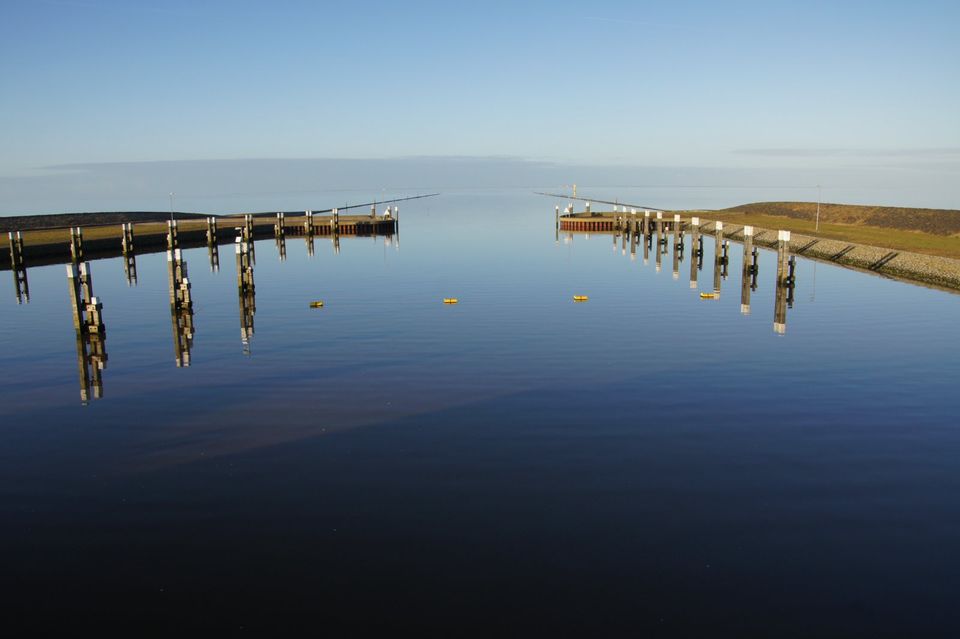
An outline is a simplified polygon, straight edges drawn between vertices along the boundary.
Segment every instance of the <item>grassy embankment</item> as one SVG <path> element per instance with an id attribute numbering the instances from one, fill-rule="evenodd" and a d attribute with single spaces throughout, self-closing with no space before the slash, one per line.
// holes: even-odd
<path id="1" fill-rule="evenodd" d="M 819 232 L 814 232 L 817 203 L 787 202 L 763 202 L 743 205 L 721 210 L 677 211 L 685 216 L 698 215 L 705 220 L 715 220 L 776 230 L 787 230 L 800 234 L 899 250 L 960 259 L 960 210 L 927 209 L 830 204 L 821 204 Z"/>

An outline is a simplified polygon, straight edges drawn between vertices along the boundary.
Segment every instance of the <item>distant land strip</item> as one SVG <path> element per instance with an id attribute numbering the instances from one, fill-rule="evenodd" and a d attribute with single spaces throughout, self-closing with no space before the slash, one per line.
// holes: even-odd
<path id="1" fill-rule="evenodd" d="M 178 220 L 201 219 L 208 217 L 227 218 L 240 216 L 245 213 L 217 214 L 210 214 L 191 212 L 130 211 L 132 212 L 98 212 L 41 214 L 0 217 L 0 230 L 3 234 L 0 246 L 5 246 L 7 242 L 6 232 L 17 231 L 63 229 L 77 226 L 86 227 L 117 225 L 130 222 L 134 223 L 163 222 L 170 219 L 172 214 Z M 367 207 L 380 204 L 389 204 L 436 196 L 438 192 L 338 207 L 339 211 Z M 257 217 L 275 216 L 279 211 L 247 213 Z M 332 208 L 313 209 L 314 213 L 331 213 Z M 297 211 L 281 211 L 286 215 L 302 215 L 304 210 Z"/>

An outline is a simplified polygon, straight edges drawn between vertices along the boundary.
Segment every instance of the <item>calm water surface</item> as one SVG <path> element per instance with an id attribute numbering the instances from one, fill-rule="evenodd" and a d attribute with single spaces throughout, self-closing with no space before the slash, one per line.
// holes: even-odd
<path id="1" fill-rule="evenodd" d="M 343 635 L 374 628 L 566 635 L 956 636 L 960 587 L 960 349 L 960 296 L 799 259 L 795 297 L 783 335 L 773 331 L 775 254 L 764 249 L 749 315 L 740 312 L 741 245 L 734 244 L 719 300 L 700 300 L 697 290 L 713 291 L 713 239 L 708 239 L 696 291 L 690 288 L 689 246 L 674 278 L 671 256 L 632 259 L 608 234 L 554 236 L 553 200 L 522 192 L 460 192 L 404 205 L 398 239 L 343 238 L 339 254 L 321 237 L 311 258 L 302 238 L 289 237 L 283 262 L 272 239 L 256 243 L 254 334 L 243 344 L 233 250 L 222 246 L 220 272 L 211 272 L 206 248 L 183 250 L 195 299 L 190 367 L 176 367 L 165 254 L 139 255 L 137 286 L 126 285 L 121 258 L 91 262 L 95 294 L 103 301 L 107 359 L 100 398 L 83 402 L 64 266 L 30 268 L 30 303 L 17 306 L 8 271 L 0 300 L 0 531 L 5 617 L 14 627 L 71 624 L 268 629 L 301 624 Z"/>

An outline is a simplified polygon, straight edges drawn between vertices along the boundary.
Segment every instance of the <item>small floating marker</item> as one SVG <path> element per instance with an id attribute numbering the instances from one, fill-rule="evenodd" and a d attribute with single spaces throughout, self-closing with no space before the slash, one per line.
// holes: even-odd
<path id="1" fill-rule="evenodd" d="M 324 302 L 321 300 L 316 300 L 318 301 L 313 301 L 309 303 L 310 308 L 320 308 L 324 307 Z"/>
<path id="2" fill-rule="evenodd" d="M 700 294 L 700 298 L 703 299 L 715 299 L 719 298 L 719 294 L 717 293 L 709 293 L 701 292 Z"/>
<path id="3" fill-rule="evenodd" d="M 588 301 L 589 297 L 585 295 L 574 295 L 572 299 L 576 302 L 584 302 Z"/>
<path id="4" fill-rule="evenodd" d="M 458 304 L 459 300 L 458 298 L 444 298 L 443 301 L 444 304 Z"/>

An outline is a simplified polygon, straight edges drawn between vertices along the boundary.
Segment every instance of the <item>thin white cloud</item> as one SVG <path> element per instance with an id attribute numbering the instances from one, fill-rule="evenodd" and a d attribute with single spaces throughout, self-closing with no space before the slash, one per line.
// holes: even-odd
<path id="1" fill-rule="evenodd" d="M 867 157 L 874 158 L 891 157 L 929 159 L 960 158 L 960 147 L 906 148 L 798 148 L 784 147 L 786 148 L 755 148 L 734 150 L 733 154 L 766 157 L 788 157 L 805 158 L 828 157 Z"/>

